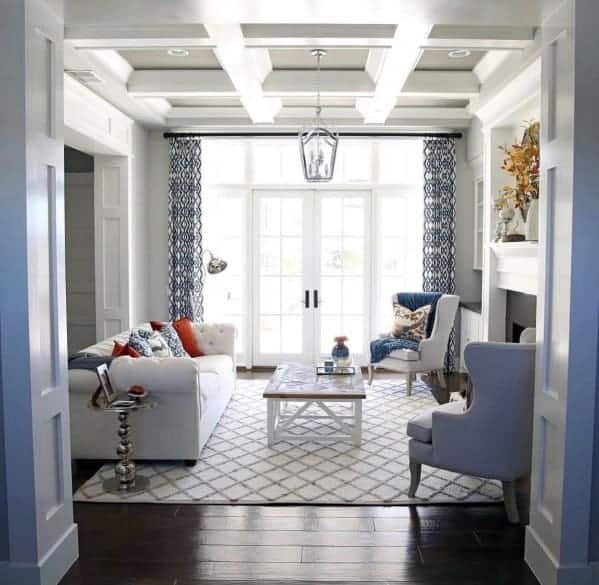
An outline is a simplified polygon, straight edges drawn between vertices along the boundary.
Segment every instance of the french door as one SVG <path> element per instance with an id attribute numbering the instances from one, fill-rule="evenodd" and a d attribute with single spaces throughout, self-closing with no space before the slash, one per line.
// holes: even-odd
<path id="1" fill-rule="evenodd" d="M 258 365 L 272 365 L 288 360 L 314 361 L 330 353 L 334 336 L 343 334 L 349 337 L 348 343 L 356 360 L 363 361 L 370 329 L 370 240 L 369 236 L 371 197 L 370 191 L 336 190 L 258 190 L 253 192 L 253 292 L 253 364 Z"/>

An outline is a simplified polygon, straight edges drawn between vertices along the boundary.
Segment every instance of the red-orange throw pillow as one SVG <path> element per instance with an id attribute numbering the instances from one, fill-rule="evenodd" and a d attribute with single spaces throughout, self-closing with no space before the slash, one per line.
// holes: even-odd
<path id="1" fill-rule="evenodd" d="M 204 355 L 199 346 L 193 332 L 192 321 L 188 318 L 182 318 L 172 323 L 179 337 L 184 348 L 191 357 L 198 357 Z"/>
<path id="2" fill-rule="evenodd" d="M 139 353 L 134 349 L 130 347 L 128 343 L 123 345 L 117 341 L 114 341 L 114 345 L 112 353 L 112 357 L 117 357 L 128 356 L 133 358 L 137 358 L 141 357 Z"/>
<path id="3" fill-rule="evenodd" d="M 163 327 L 165 323 L 166 322 L 160 321 L 150 321 L 150 323 L 152 330 L 156 331 L 160 331 Z"/>

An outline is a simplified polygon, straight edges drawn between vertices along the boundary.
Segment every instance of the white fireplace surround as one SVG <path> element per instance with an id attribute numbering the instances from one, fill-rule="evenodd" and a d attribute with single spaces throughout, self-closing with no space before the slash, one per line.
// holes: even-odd
<path id="1" fill-rule="evenodd" d="M 514 291 L 537 296 L 538 276 L 538 242 L 526 242 L 502 243 L 494 243 L 489 246 L 494 257 L 495 275 L 495 286 L 500 289 Z"/>

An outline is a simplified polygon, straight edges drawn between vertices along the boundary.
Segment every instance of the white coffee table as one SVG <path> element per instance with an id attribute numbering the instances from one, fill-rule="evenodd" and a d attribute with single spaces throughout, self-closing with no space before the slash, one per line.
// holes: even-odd
<path id="1" fill-rule="evenodd" d="M 269 447 L 277 442 L 293 440 L 338 441 L 350 439 L 354 445 L 360 445 L 362 432 L 362 402 L 366 397 L 364 384 L 360 367 L 356 367 L 356 373 L 352 375 L 317 375 L 315 366 L 302 364 L 285 364 L 278 366 L 262 395 L 267 403 L 267 434 Z M 293 423 L 303 420 L 317 420 L 335 424 L 339 433 L 326 435 L 289 433 L 288 430 Z M 330 408 L 331 403 L 352 402 L 351 414 L 338 414 Z M 312 404 L 318 407 L 318 415 L 307 411 Z"/>

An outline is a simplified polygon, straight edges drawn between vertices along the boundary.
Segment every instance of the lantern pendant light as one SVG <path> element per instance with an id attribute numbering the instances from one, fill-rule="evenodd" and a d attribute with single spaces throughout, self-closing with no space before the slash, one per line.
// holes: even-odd
<path id="1" fill-rule="evenodd" d="M 326 124 L 321 118 L 322 109 L 320 99 L 320 66 L 321 58 L 327 54 L 324 49 L 315 49 L 310 52 L 317 58 L 317 77 L 316 114 L 312 126 L 303 128 L 299 134 L 300 153 L 304 177 L 307 182 L 327 182 L 333 178 L 336 154 L 339 138 L 338 132 L 331 126 Z"/>

